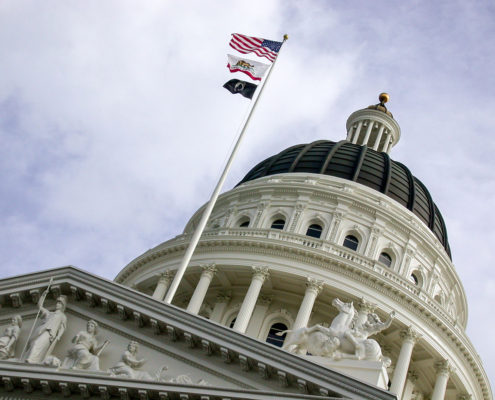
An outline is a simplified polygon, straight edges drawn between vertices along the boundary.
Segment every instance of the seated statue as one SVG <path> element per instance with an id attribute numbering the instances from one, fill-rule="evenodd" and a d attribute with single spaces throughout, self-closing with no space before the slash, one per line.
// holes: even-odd
<path id="1" fill-rule="evenodd" d="M 15 347 L 17 341 L 20 333 L 20 329 L 22 325 L 22 317 L 19 315 L 15 315 L 12 319 L 11 325 L 6 328 L 4 332 L 3 336 L 0 337 L 0 360 L 10 359 L 14 357 Z"/>
<path id="2" fill-rule="evenodd" d="M 157 380 L 157 377 L 153 377 L 147 372 L 137 370 L 140 368 L 146 363 L 145 359 L 137 359 L 138 343 L 135 341 L 131 341 L 128 345 L 127 350 L 122 354 L 121 361 L 109 370 L 113 375 L 126 377 L 131 379 L 146 380 Z"/>
<path id="3" fill-rule="evenodd" d="M 62 368 L 71 369 L 79 369 L 95 371 L 99 371 L 99 356 L 104 347 L 110 342 L 106 341 L 99 346 L 96 337 L 98 325 L 96 321 L 92 320 L 88 320 L 86 328 L 86 331 L 81 331 L 71 340 L 75 345 L 69 349 L 67 357 L 64 360 L 61 366 Z"/>

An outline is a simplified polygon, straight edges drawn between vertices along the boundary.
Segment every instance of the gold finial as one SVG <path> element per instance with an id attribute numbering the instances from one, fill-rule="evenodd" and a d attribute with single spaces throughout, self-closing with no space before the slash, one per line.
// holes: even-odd
<path id="1" fill-rule="evenodd" d="M 384 93 L 380 93 L 379 98 L 380 103 L 383 104 L 389 101 L 390 97 L 391 96 L 387 93 L 383 92 Z"/>
<path id="2" fill-rule="evenodd" d="M 289 37 L 288 34 L 284 34 L 283 38 L 285 42 L 287 40 L 288 40 Z"/>

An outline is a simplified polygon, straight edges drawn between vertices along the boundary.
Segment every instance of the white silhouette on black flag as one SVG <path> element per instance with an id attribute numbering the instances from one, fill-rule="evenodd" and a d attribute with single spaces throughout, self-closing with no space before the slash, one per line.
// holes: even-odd
<path id="1" fill-rule="evenodd" d="M 257 85 L 244 81 L 236 79 L 231 79 L 222 86 L 234 94 L 238 93 L 247 98 L 252 99 L 257 87 Z"/>

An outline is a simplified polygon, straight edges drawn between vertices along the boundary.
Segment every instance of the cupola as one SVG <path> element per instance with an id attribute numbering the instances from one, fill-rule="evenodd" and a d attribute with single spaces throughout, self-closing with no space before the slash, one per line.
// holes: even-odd
<path id="1" fill-rule="evenodd" d="M 379 95 L 379 103 L 357 111 L 351 114 L 346 122 L 347 136 L 347 140 L 354 144 L 361 145 L 365 145 L 376 151 L 381 152 L 389 153 L 391 149 L 400 139 L 400 128 L 398 124 L 394 119 L 392 114 L 384 104 L 389 100 L 389 96 L 386 92 Z"/>

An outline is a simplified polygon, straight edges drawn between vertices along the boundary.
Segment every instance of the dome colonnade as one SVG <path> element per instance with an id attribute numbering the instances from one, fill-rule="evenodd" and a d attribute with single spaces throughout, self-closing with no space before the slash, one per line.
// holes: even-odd
<path id="1" fill-rule="evenodd" d="M 356 309 L 369 308 L 383 318 L 393 310 L 397 315 L 390 328 L 376 336 L 384 354 L 392 359 L 390 390 L 401 399 L 426 398 L 455 400 L 462 398 L 491 399 L 491 391 L 479 357 L 465 333 L 467 310 L 465 293 L 451 260 L 445 224 L 427 189 L 404 167 L 360 142 L 372 139 L 377 143 L 379 131 L 387 132 L 378 125 L 376 136 L 364 132 L 355 143 L 320 141 L 307 145 L 294 146 L 264 161 L 253 168 L 238 186 L 220 197 L 175 298 L 173 304 L 258 339 L 279 345 L 274 339 L 273 330 L 294 329 L 331 321 L 337 312 L 330 304 L 335 297 L 354 302 Z M 182 234 L 153 248 L 134 260 L 117 276 L 116 281 L 162 300 L 204 208 L 194 214 Z M 377 105 L 360 111 L 367 115 L 377 115 L 375 123 L 382 118 L 393 128 L 396 121 Z"/>

